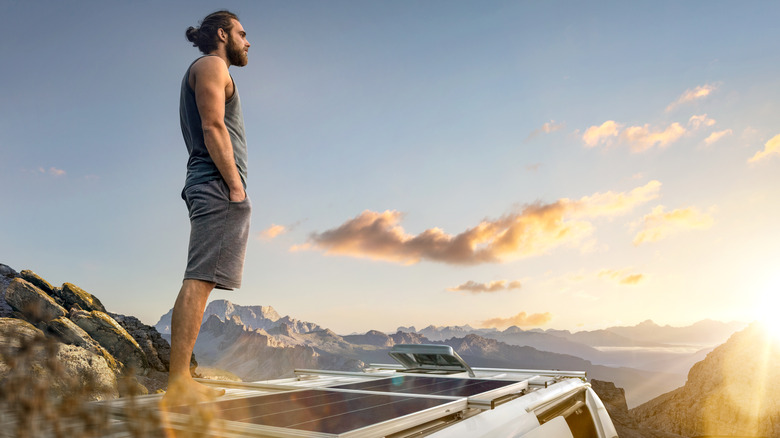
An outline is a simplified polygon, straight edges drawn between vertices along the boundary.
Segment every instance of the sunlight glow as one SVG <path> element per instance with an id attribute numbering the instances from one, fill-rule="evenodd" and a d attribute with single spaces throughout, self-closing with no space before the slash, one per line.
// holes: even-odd
<path id="1" fill-rule="evenodd" d="M 762 292 L 756 305 L 756 309 L 759 321 L 775 340 L 780 340 L 780 278 L 774 278 L 766 287 Z"/>

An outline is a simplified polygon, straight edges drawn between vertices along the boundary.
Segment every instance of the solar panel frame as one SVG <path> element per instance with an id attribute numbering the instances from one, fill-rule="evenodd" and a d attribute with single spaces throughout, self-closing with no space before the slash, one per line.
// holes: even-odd
<path id="1" fill-rule="evenodd" d="M 285 390 L 280 387 L 280 392 L 264 393 L 207 403 L 219 408 L 220 414 L 219 424 L 224 433 L 240 434 L 244 436 L 258 436 L 316 438 L 369 438 L 398 432 L 472 408 L 489 409 L 494 407 L 495 400 L 508 394 L 520 392 L 528 388 L 528 381 L 482 379 L 404 374 L 390 377 L 324 386 Z M 186 429 L 188 422 L 184 408 L 170 414 Z"/>
<path id="2" fill-rule="evenodd" d="M 238 433 L 250 436 L 341 438 L 369 438 L 393 433 L 462 411 L 468 407 L 466 398 L 454 399 L 442 397 L 426 397 L 419 395 L 333 391 L 324 388 L 259 395 L 254 397 L 216 401 L 205 405 L 226 405 L 234 407 L 247 402 L 253 403 L 262 399 L 261 404 L 252 404 L 250 408 L 268 407 L 283 402 L 289 416 L 285 418 L 285 412 L 266 413 L 259 417 L 266 417 L 266 424 L 247 422 L 248 419 L 228 418 L 220 418 L 220 428 L 227 433 Z M 373 407 L 393 406 L 382 411 L 353 406 L 342 412 L 336 411 L 320 417 L 314 415 L 338 405 L 338 398 L 345 399 L 349 402 L 373 400 Z M 291 403 L 290 397 L 301 399 L 324 397 L 335 403 L 325 403 L 312 407 Z M 182 426 L 186 426 L 188 416 L 185 408 L 180 408 L 169 414 Z M 295 418 L 298 413 L 304 416 Z M 272 417 L 281 414 L 277 419 Z M 399 413 L 398 407 L 403 407 Z M 293 411 L 299 411 L 296 415 Z"/>

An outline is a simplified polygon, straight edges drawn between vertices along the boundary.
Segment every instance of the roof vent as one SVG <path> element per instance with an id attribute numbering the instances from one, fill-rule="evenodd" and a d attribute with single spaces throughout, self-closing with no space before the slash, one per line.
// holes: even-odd
<path id="1" fill-rule="evenodd" d="M 451 346 L 445 345 L 415 344 L 399 344 L 392 347 L 388 354 L 407 369 L 404 371 L 409 371 L 434 374 L 452 374 L 462 372 L 467 372 L 470 377 L 475 377 L 474 372 L 454 350 Z"/>

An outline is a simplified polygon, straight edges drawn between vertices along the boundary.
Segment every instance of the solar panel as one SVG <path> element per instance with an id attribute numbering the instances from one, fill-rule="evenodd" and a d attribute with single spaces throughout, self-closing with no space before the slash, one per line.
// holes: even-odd
<path id="1" fill-rule="evenodd" d="M 299 431 L 293 436 L 337 436 L 377 426 L 390 421 L 405 417 L 419 417 L 418 424 L 459 411 L 465 406 L 455 407 L 459 402 L 447 399 L 388 394 L 341 392 L 315 389 L 289 392 L 213 402 L 204 407 L 212 408 L 220 419 L 256 426 L 258 431 L 272 429 L 276 431 L 289 430 Z M 188 414 L 190 408 L 183 407 L 174 409 L 175 413 Z"/>
<path id="2" fill-rule="evenodd" d="M 420 394 L 456 397 L 471 397 L 519 383 L 514 381 L 450 378 L 419 376 L 402 375 L 384 379 L 340 385 L 332 388 L 393 393 Z"/>
<path id="3" fill-rule="evenodd" d="M 198 406 L 198 411 L 210 411 L 223 421 L 229 431 L 252 432 L 255 436 L 304 437 L 370 437 L 383 436 L 457 413 L 471 407 L 490 409 L 505 399 L 513 397 L 527 387 L 527 381 L 518 381 L 455 378 L 405 375 L 326 387 L 220 400 Z M 174 414 L 199 415 L 187 407 L 173 409 Z"/>

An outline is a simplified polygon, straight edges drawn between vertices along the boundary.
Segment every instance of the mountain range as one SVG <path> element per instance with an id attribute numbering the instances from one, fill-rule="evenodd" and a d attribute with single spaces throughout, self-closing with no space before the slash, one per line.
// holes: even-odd
<path id="1" fill-rule="evenodd" d="M 625 389 L 628 405 L 632 407 L 685 384 L 685 373 L 712 348 L 745 324 L 705 321 L 686 327 L 660 327 L 649 320 L 633 327 L 618 327 L 595 331 L 574 333 L 560 330 L 523 330 L 515 326 L 502 331 L 491 329 L 475 329 L 469 326 L 427 327 L 419 331 L 412 327 L 400 327 L 396 333 L 388 334 L 373 329 L 363 334 L 339 335 L 314 323 L 297 320 L 289 316 L 281 317 L 271 306 L 241 306 L 225 300 L 215 300 L 206 307 L 200 336 L 195 346 L 195 355 L 201 365 L 229 372 L 244 380 L 260 380 L 289 376 L 295 368 L 314 368 L 344 370 L 359 370 L 367 364 L 392 362 L 387 353 L 392 346 L 399 343 L 442 343 L 450 345 L 473 366 L 481 367 L 538 369 L 543 368 L 585 370 L 591 378 L 610 381 Z M 164 336 L 170 332 L 170 311 L 154 326 Z M 660 330 L 658 336 L 651 333 L 656 329 Z"/>

